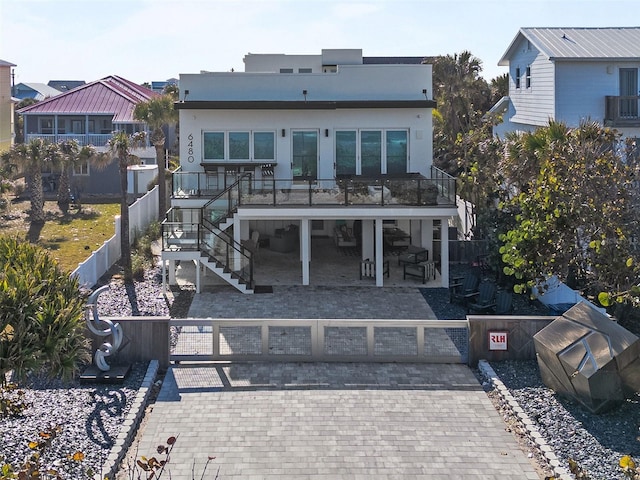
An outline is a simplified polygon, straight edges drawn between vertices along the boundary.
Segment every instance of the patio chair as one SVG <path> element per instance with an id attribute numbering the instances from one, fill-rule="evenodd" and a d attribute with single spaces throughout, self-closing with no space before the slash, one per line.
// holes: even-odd
<path id="1" fill-rule="evenodd" d="M 500 315 L 504 315 L 511 314 L 513 310 L 513 296 L 511 292 L 504 290 L 497 293 L 495 304 L 495 314 Z"/>
<path id="2" fill-rule="evenodd" d="M 474 312 L 479 313 L 486 313 L 494 310 L 496 306 L 496 284 L 493 282 L 487 281 L 481 283 L 477 293 L 471 297 L 467 304 L 467 309 L 468 313 Z"/>
<path id="3" fill-rule="evenodd" d="M 479 277 L 472 274 L 468 274 L 449 285 L 450 303 L 457 303 L 464 304 L 478 291 Z"/>

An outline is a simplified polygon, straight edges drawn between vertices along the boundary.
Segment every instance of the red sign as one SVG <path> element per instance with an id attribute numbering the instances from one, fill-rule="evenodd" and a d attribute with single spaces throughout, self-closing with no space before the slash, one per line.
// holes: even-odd
<path id="1" fill-rule="evenodd" d="M 488 331 L 489 339 L 489 351 L 506 351 L 508 343 L 508 331 Z"/>

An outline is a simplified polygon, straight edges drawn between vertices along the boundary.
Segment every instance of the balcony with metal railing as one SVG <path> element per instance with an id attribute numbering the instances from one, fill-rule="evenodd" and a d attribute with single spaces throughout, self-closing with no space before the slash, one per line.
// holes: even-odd
<path id="1" fill-rule="evenodd" d="M 279 179 L 272 177 L 258 179 L 248 173 L 223 177 L 202 172 L 174 172 L 172 178 L 173 185 L 172 192 L 173 198 L 212 198 L 226 190 L 228 185 L 237 184 L 231 191 L 234 203 L 238 206 L 303 207 L 322 206 L 391 206 L 395 207 L 410 206 L 456 206 L 456 179 L 433 166 L 430 179 L 418 174 L 408 174 L 401 176 L 380 175 L 374 178 L 356 176 L 333 179 Z"/>
<path id="2" fill-rule="evenodd" d="M 98 134 L 94 133 L 84 134 L 52 134 L 30 133 L 25 135 L 25 143 L 26 143 L 35 138 L 40 138 L 50 143 L 55 143 L 73 140 L 77 141 L 80 146 L 84 146 L 91 145 L 95 147 L 105 147 L 113 135 L 111 133 L 107 134 Z M 151 144 L 147 137 L 145 141 L 144 148 L 150 148 Z"/>
<path id="3" fill-rule="evenodd" d="M 612 127 L 640 127 L 640 119 L 639 112 L 640 96 L 605 96 L 605 112 L 604 125 Z"/>

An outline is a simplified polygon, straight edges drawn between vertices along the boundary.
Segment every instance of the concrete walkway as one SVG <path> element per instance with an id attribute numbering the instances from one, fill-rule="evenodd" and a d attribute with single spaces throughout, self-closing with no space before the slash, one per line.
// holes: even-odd
<path id="1" fill-rule="evenodd" d="M 226 364 L 182 364 L 171 367 L 147 423 L 139 448 L 139 455 L 151 456 L 168 437 L 178 435 L 178 440 L 171 454 L 171 479 L 192 480 L 192 466 L 198 480 L 208 456 L 215 456 L 204 478 L 213 478 L 220 467 L 220 479 L 404 479 L 411 478 L 452 479 L 535 479 L 539 478 L 468 367 L 461 365 L 303 363 Z"/>
<path id="2" fill-rule="evenodd" d="M 200 479 L 207 457 L 213 457 L 204 479 L 213 479 L 219 467 L 219 479 L 327 480 L 346 479 L 540 479 L 535 471 L 469 368 L 464 365 L 363 363 L 279 363 L 183 364 L 169 368 L 158 399 L 149 415 L 138 449 L 139 455 L 156 456 L 156 447 L 172 436 L 179 436 L 170 460 L 171 479 L 176 480 Z M 273 293 L 242 295 L 231 287 L 208 282 L 204 292 L 194 296 L 189 317 L 212 318 L 385 318 L 428 319 L 436 317 L 417 288 L 398 285 L 383 288 L 356 286 L 303 286 L 271 282 Z"/>

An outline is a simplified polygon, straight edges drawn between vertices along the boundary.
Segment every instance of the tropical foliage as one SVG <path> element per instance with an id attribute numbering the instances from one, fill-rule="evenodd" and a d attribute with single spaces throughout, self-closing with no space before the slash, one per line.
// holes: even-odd
<path id="1" fill-rule="evenodd" d="M 563 123 L 551 122 L 548 126 L 529 133 L 510 136 L 505 143 L 505 151 L 500 166 L 500 210 L 512 218 L 514 223 L 503 230 L 499 237 L 503 244 L 500 250 L 504 264 L 504 273 L 517 279 L 516 290 L 523 291 L 534 285 L 543 285 L 549 276 L 554 275 L 599 299 L 603 306 L 610 306 L 614 301 L 639 303 L 640 290 L 637 286 L 639 254 L 635 243 L 640 234 L 640 223 L 637 212 L 640 205 L 637 180 L 638 168 L 632 158 L 623 156 L 616 148 L 620 141 L 619 134 L 594 122 L 587 122 L 576 128 L 568 128 Z"/>
<path id="2" fill-rule="evenodd" d="M 156 160 L 158 168 L 159 219 L 163 219 L 166 211 L 166 186 L 165 163 L 165 135 L 163 130 L 163 126 L 177 122 L 178 116 L 173 104 L 175 100 L 174 96 L 170 94 L 166 94 L 161 96 L 151 98 L 150 100 L 136 104 L 133 114 L 136 119 L 146 122 L 152 132 L 150 139 L 156 150 Z"/>
<path id="3" fill-rule="evenodd" d="M 72 201 L 69 174 L 71 169 L 89 161 L 97 155 L 95 148 L 92 146 L 80 146 L 76 140 L 67 140 L 59 143 L 57 155 L 55 156 L 54 163 L 60 174 L 58 183 L 57 202 L 61 211 L 66 214 Z"/>
<path id="4" fill-rule="evenodd" d="M 77 373 L 81 365 L 89 359 L 88 347 L 84 323 L 84 298 L 80 293 L 77 279 L 72 279 L 67 272 L 61 270 L 56 262 L 40 247 L 8 237 L 0 237 L 0 383 L 5 383 L 7 372 L 12 371 L 20 379 L 32 372 L 40 373 L 45 372 L 52 376 L 70 379 Z"/>
<path id="5" fill-rule="evenodd" d="M 45 219 L 44 206 L 44 198 L 42 182 L 42 168 L 52 162 L 52 157 L 56 156 L 56 151 L 57 147 L 39 138 L 34 138 L 27 144 L 16 144 L 8 151 L 3 153 L 1 158 L 4 169 L 12 169 L 25 175 L 28 180 L 28 184 L 31 204 L 30 218 L 32 223 L 39 224 L 44 223 Z"/>
<path id="6" fill-rule="evenodd" d="M 506 95 L 508 83 L 498 79 L 490 85 L 479 75 L 482 71 L 482 62 L 468 51 L 464 51 L 459 54 L 436 57 L 433 61 L 433 77 L 434 99 L 438 106 L 434 114 L 434 149 L 433 156 L 435 165 L 456 177 L 463 170 L 459 164 L 455 146 L 466 133 L 480 127 L 483 122 L 483 116 L 501 96 Z"/>
<path id="7" fill-rule="evenodd" d="M 114 160 L 118 162 L 120 178 L 121 195 L 120 202 L 121 230 L 120 234 L 121 250 L 121 264 L 124 273 L 125 281 L 132 281 L 131 244 L 129 230 L 128 185 L 127 168 L 131 165 L 137 164 L 140 160 L 131 152 L 136 148 L 143 146 L 145 142 L 145 134 L 141 132 L 131 135 L 123 131 L 117 131 L 109 140 L 107 146 L 109 151 L 100 158 L 104 162 L 110 162 Z"/>

